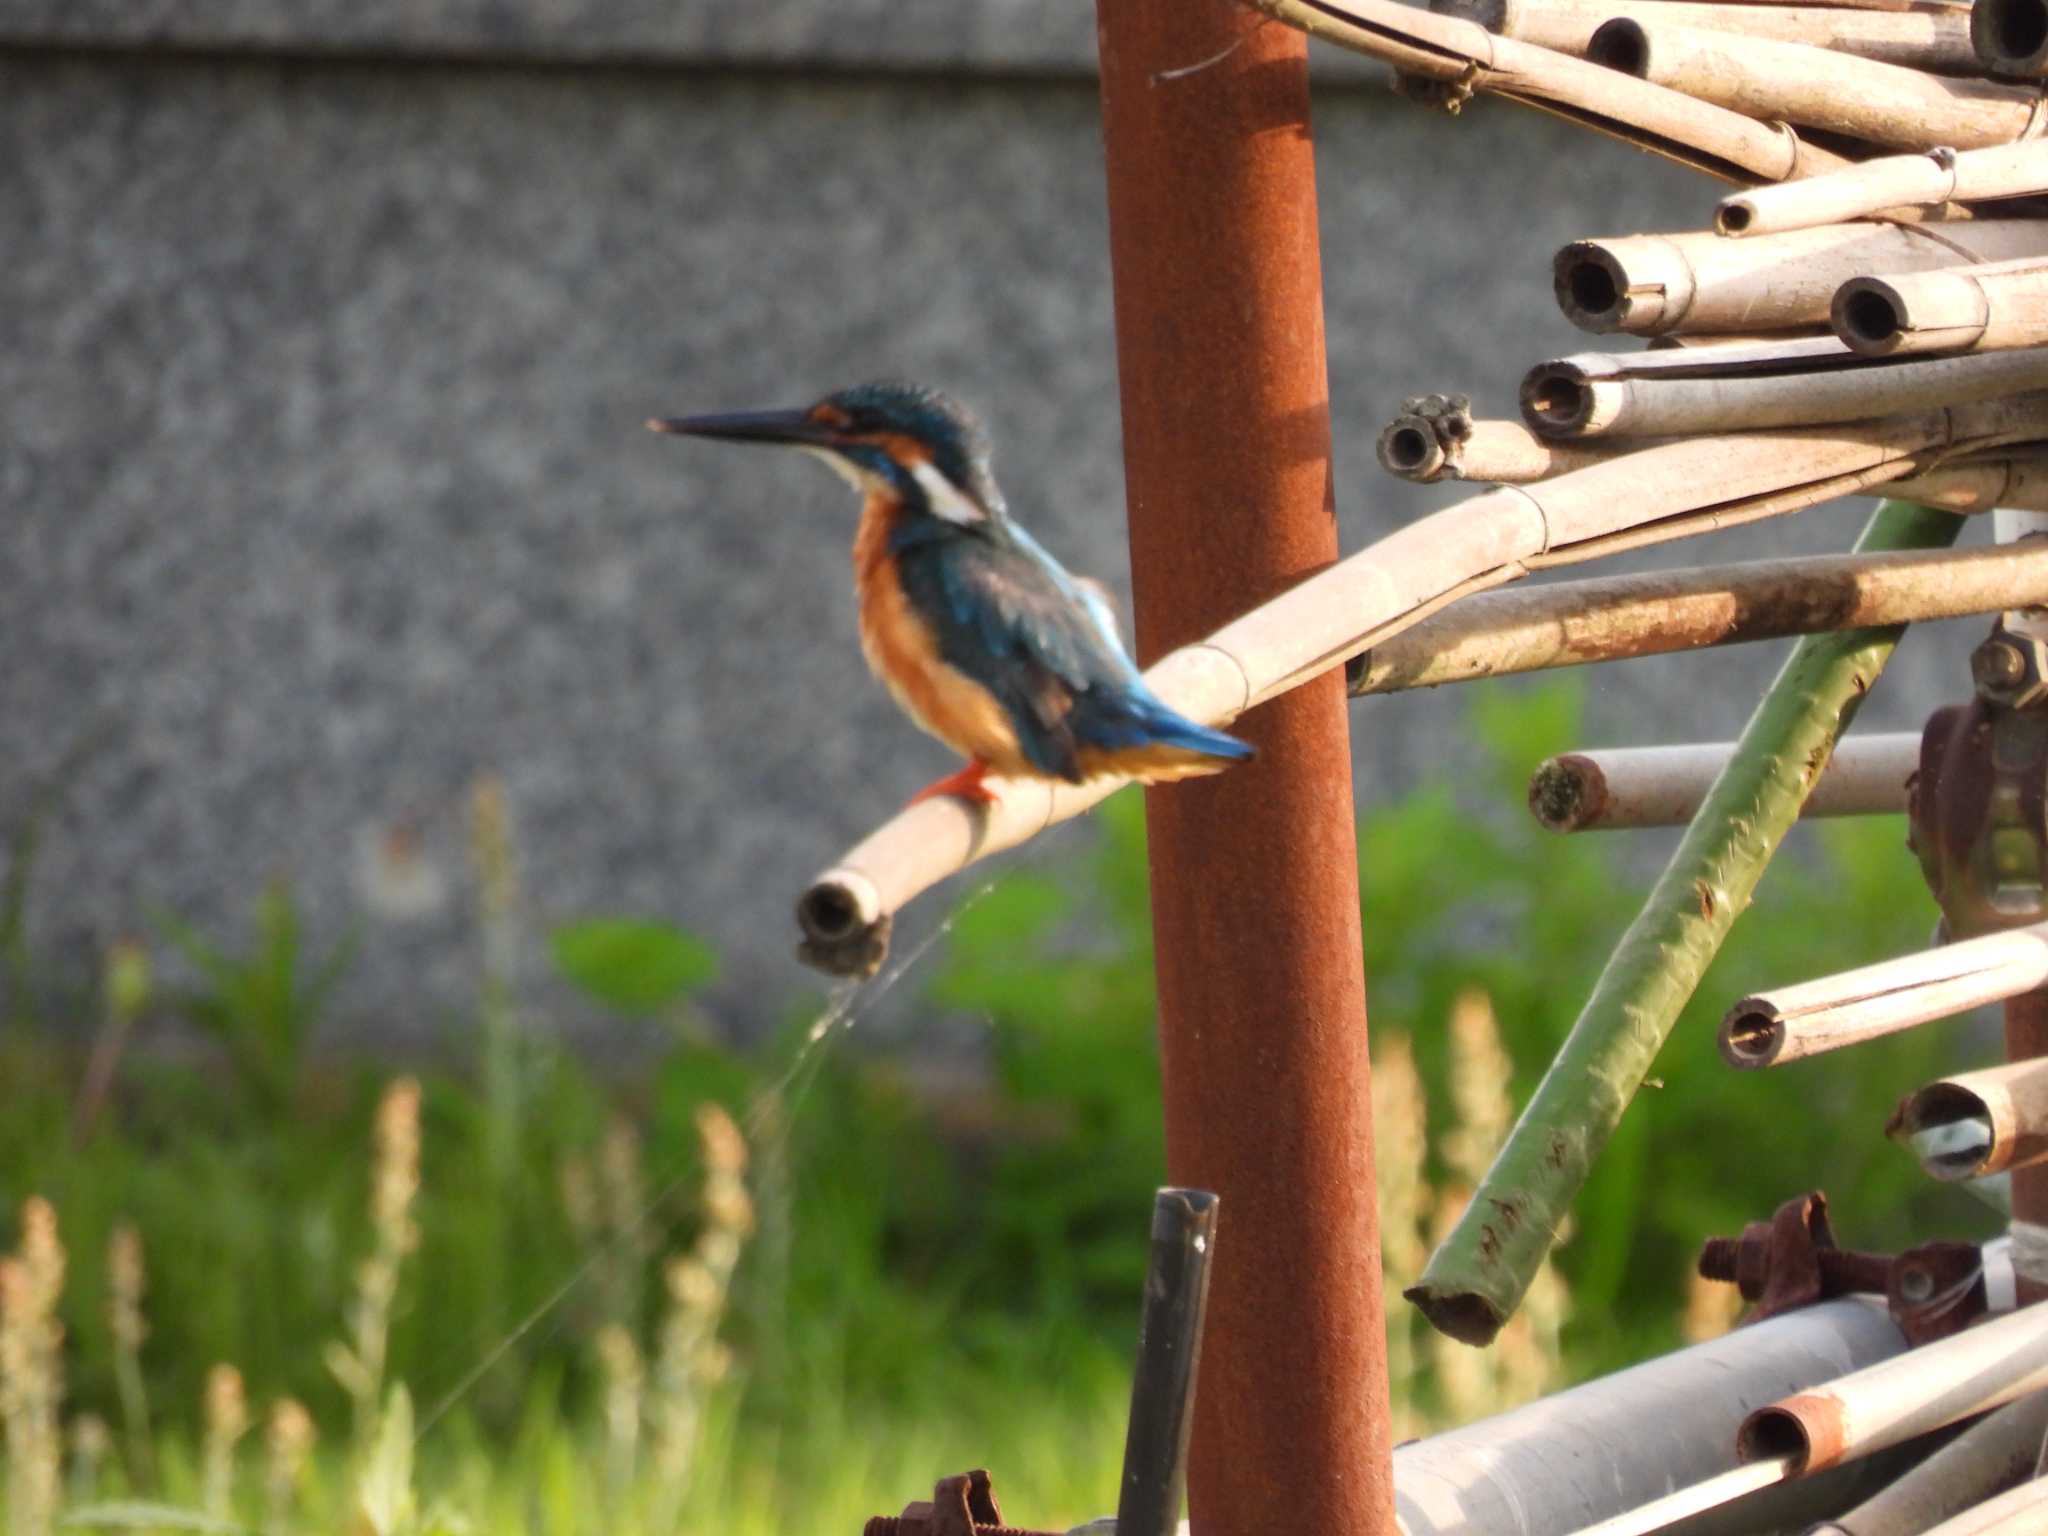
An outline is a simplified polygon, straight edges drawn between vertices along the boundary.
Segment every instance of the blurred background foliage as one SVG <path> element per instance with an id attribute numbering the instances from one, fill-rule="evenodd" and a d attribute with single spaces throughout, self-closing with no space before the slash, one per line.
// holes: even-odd
<path id="1" fill-rule="evenodd" d="M 14 953 L 4 1057 L 12 1111 L 0 1121 L 0 1198 L 11 1217 L 46 1199 L 61 1233 L 61 1415 L 71 1426 L 123 1426 L 95 1460 L 75 1432 L 65 1453 L 73 1513 L 142 1499 L 325 1521 L 344 1508 L 381 1533 L 472 1519 L 508 1529 L 663 1529 L 683 1510 L 742 1529 L 840 1529 L 970 1462 L 994 1464 L 1028 1524 L 1111 1508 L 1150 1194 L 1164 1176 L 1141 802 L 1128 794 L 1106 805 L 1079 879 L 1012 865 L 956 913 L 945 948 L 906 977 L 959 1059 L 874 1050 L 830 1027 L 857 998 L 803 1006 L 757 1050 L 725 1045 L 689 1005 L 716 959 L 693 937 L 647 917 L 588 916 L 544 936 L 555 969 L 605 1008 L 667 1026 L 643 1071 L 607 1077 L 552 1043 L 511 983 L 519 901 L 501 793 L 485 785 L 474 818 L 482 967 L 470 1059 L 420 1064 L 409 1111 L 387 1065 L 316 1048 L 323 1002 L 352 949 L 310 953 L 284 887 L 259 894 L 245 935 L 201 936 L 169 915 L 108 955 L 95 1025 L 33 1016 L 32 956 Z M 1554 1317 L 1529 1366 L 1474 1392 L 1464 1351 L 1423 1342 L 1395 1299 L 1397 1398 L 1410 1428 L 1466 1416 L 1680 1343 L 1692 1254 L 1804 1188 L 1827 1188 L 1844 1242 L 1873 1247 L 1990 1230 L 1990 1213 L 1924 1179 L 1880 1131 L 1897 1095 L 1971 1055 L 1954 1025 L 1925 1029 L 1773 1073 L 1734 1076 L 1717 1062 L 1713 1027 L 1738 992 L 1869 961 L 1925 943 L 1935 914 L 1893 818 L 1803 828 L 1780 860 L 1600 1163 L 1558 1256 Z M 1390 1230 L 1425 1234 L 1451 1208 L 1564 1035 L 1645 880 L 1621 841 L 1543 834 L 1520 808 L 1529 767 L 1577 740 L 1577 685 L 1543 682 L 1469 689 L 1480 757 L 1427 792 L 1368 810 L 1361 827 L 1365 946 L 1384 1109 L 1380 1170 Z M 221 1494 L 222 1363 L 272 1415 L 268 1493 Z M 319 1432 L 301 1504 L 275 1463 L 283 1402 Z M 1418 1237 L 1389 1243 L 1389 1297 L 1413 1279 Z M 10 1274 L 33 1271 L 34 1221 L 24 1217 Z M 436 1499 L 410 1499 L 414 1436 L 422 1466 Z M 11 1485 L 27 1443 L 8 1419 Z"/>

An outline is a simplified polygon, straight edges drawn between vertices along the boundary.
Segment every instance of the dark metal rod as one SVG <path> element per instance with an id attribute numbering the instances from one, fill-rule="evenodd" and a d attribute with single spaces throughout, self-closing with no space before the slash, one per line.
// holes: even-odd
<path id="1" fill-rule="evenodd" d="M 1186 1462 L 1219 1199 L 1212 1192 L 1168 1186 L 1156 1195 L 1117 1520 L 1118 1536 L 1176 1536 L 1184 1490 Z"/>
<path id="2" fill-rule="evenodd" d="M 1217 1192 L 1231 1208 L 1231 1241 L 1216 1265 L 1188 1474 L 1189 1513 L 1199 1536 L 1266 1536 L 1293 1511 L 1311 1511 L 1319 1536 L 1393 1536 L 1391 1455 L 1349 733 L 1341 673 L 1335 669 L 1248 713 L 1233 727 L 1257 745 L 1260 758 L 1213 779 L 1162 786 L 1146 795 L 1169 1177 Z M 1097 0 L 1105 165 L 1137 641 L 1148 662 L 1235 619 L 1338 558 L 1306 39 L 1227 0 Z"/>

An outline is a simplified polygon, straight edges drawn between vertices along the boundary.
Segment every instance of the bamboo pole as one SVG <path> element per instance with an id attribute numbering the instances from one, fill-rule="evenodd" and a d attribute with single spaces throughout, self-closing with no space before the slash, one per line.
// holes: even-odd
<path id="1" fill-rule="evenodd" d="M 1609 459 L 1629 448 L 1603 444 L 1562 443 L 1539 437 L 1518 421 L 1468 419 L 1461 424 L 1465 435 L 1457 437 L 1443 430 L 1441 424 L 1421 414 L 1398 415 L 1383 428 L 1376 444 L 1380 465 L 1394 476 L 1422 484 L 1454 478 L 1500 484 L 1534 482 Z"/>
<path id="2" fill-rule="evenodd" d="M 1971 11 L 1971 38 L 1981 62 L 2001 75 L 2020 77 L 2048 76 L 2048 5 L 2041 0 L 1976 0 Z"/>
<path id="3" fill-rule="evenodd" d="M 1539 363 L 1524 377 L 1520 392 L 1523 417 L 1536 432 L 1559 437 L 1614 435 L 1667 437 L 1855 421 L 1949 403 L 1979 402 L 2048 387 L 2048 348 L 1901 360 L 1866 360 L 1831 336 L 1757 347 L 1713 349 L 1708 357 L 1687 350 L 1625 354 L 1583 353 Z"/>
<path id="4" fill-rule="evenodd" d="M 1942 1181 L 1964 1180 L 2048 1161 L 2048 1058 L 2032 1057 L 1976 1072 L 1955 1074 L 1925 1085 L 1903 1099 L 1885 1130 L 1892 1138 L 1911 1141 L 1926 1173 Z M 1958 1133 L 1922 1142 L 1924 1133 L 1949 1130 Z"/>
<path id="5" fill-rule="evenodd" d="M 1468 20 L 1496 34 L 1583 57 L 1592 34 L 1606 21 L 1626 17 L 1828 48 L 1847 54 L 1925 70 L 1974 73 L 1982 69 L 1970 36 L 1968 11 L 1939 5 L 1915 5 L 1891 11 L 1860 10 L 1834 5 L 1755 3 L 1725 3 L 1721 0 L 1430 0 L 1431 11 Z"/>
<path id="6" fill-rule="evenodd" d="M 1575 1024 L 1456 1226 L 1407 1295 L 1441 1331 L 1466 1342 L 1486 1344 L 1513 1313 L 1599 1153 L 1757 882 L 1814 780 L 1890 655 L 1903 629 L 1895 626 L 1809 637 L 1799 642 L 1744 730 L 1735 756 L 1612 956 Z M 1942 546 L 1954 540 L 1958 520 L 1911 504 L 1887 502 L 1874 515 L 1857 545 L 1858 553 Z"/>
<path id="7" fill-rule="evenodd" d="M 1803 1472 L 1817 1471 L 1877 1452 L 2048 1387 L 2048 1306 L 2030 1305 L 1757 1409 L 1744 1422 L 1737 1436 L 1738 1455 L 1746 1462 L 1791 1456 Z"/>
<path id="8" fill-rule="evenodd" d="M 2024 993 L 2048 982 L 2048 923 L 1986 935 L 1740 999 L 1727 1013 L 1720 1028 L 1720 1050 L 1729 1065 L 1742 1069 L 1760 1069 L 1858 1043 Z"/>
<path id="9" fill-rule="evenodd" d="M 1164 700 L 1192 718 L 1218 725 L 1385 640 L 1462 596 L 1519 579 L 1528 572 L 1789 512 L 1927 468 L 1948 454 L 2048 432 L 2048 397 L 1960 407 L 1815 430 L 1735 434 L 1663 444 L 1527 487 L 1490 490 L 1402 528 L 1147 670 L 1147 681 Z M 1081 813 L 1127 782 L 1110 776 L 1079 786 L 1036 779 L 990 777 L 995 803 L 981 808 L 940 796 L 906 808 L 816 877 L 797 903 L 804 961 L 834 974 L 872 974 L 886 953 L 889 919 L 902 905 L 947 876 Z"/>
<path id="10" fill-rule="evenodd" d="M 1908 477 L 1895 482 L 1890 490 L 1897 496 L 1958 513 L 1984 512 L 1999 508 L 2030 511 L 2048 511 L 2048 449 L 2035 448 L 1998 458 L 1951 463 L 1926 475 Z"/>
<path id="11" fill-rule="evenodd" d="M 1435 14 L 1392 0 L 1247 0 L 1265 14 L 1316 37 L 1388 63 L 1405 74 L 1440 83 L 1454 91 L 1499 94 L 1555 114 L 1712 175 L 1745 184 L 1780 181 L 1839 169 L 1849 163 L 1843 156 L 1805 143 L 1784 123 L 1771 125 L 1562 53 L 1494 35 L 1470 21 Z"/>
<path id="12" fill-rule="evenodd" d="M 2004 199 L 2048 192 L 2048 140 L 2029 138 L 2013 144 L 1958 152 L 1944 147 L 1920 154 L 1883 157 L 1798 183 L 1798 189 L 1767 187 L 1731 194 L 1718 205 L 1715 228 L 1724 236 L 1756 237 L 1863 218 L 1879 211 L 1907 206 Z"/>
<path id="13" fill-rule="evenodd" d="M 1808 556 L 1511 587 L 1473 595 L 1364 653 L 1354 662 L 1351 692 L 1360 696 L 1526 672 L 1794 636 L 1831 629 L 1943 619 L 2048 603 L 2048 540 L 2023 545 L 1868 555 Z"/>
<path id="14" fill-rule="evenodd" d="M 1868 356 L 1969 350 L 1978 352 L 2048 345 L 2048 258 L 2031 258 L 1976 267 L 1959 266 L 1925 272 L 1857 277 L 1842 285 L 1831 304 L 1831 323 L 1836 335 L 1857 352 Z"/>
<path id="15" fill-rule="evenodd" d="M 1850 1511 L 1811 1529 L 1806 1536 L 1921 1536 L 1940 1521 L 2032 1476 L 2048 1426 L 2048 1393 L 2035 1393 L 1995 1410 Z"/>
<path id="16" fill-rule="evenodd" d="M 1587 60 L 1756 118 L 1789 122 L 1903 149 L 1978 148 L 2009 143 L 2034 133 L 2037 92 L 1976 78 L 1945 77 L 1810 46 L 1619 17 L 1602 25 L 1588 42 Z"/>
<path id="17" fill-rule="evenodd" d="M 1558 833 L 1686 825 L 1697 812 L 1734 755 L 1735 742 L 1650 747 L 1594 749 L 1557 755 L 1538 765 L 1529 782 L 1528 801 L 1532 813 L 1545 828 Z M 1889 733 L 1841 740 L 1798 811 L 1801 819 L 1905 813 L 1909 778 L 1918 767 L 1918 733 Z"/>
<path id="18" fill-rule="evenodd" d="M 1705 232 L 1584 240 L 1563 247 L 1553 261 L 1553 287 L 1565 317 L 1584 330 L 1649 335 L 1777 329 L 1829 323 L 1831 300 L 1844 282 L 1860 275 L 1946 269 L 1962 259 L 1992 262 L 2048 255 L 2048 230 L 2039 221 L 2008 219 L 1929 227 L 1866 222 L 1835 223 L 1733 241 Z M 1797 185 L 1824 185 L 1832 177 Z"/>

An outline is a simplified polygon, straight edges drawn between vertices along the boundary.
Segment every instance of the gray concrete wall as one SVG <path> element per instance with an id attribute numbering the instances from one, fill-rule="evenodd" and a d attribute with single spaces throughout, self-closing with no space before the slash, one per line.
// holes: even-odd
<path id="1" fill-rule="evenodd" d="M 336 1014 L 340 1032 L 431 1031 L 468 995 L 474 964 L 461 846 L 465 787 L 493 771 L 509 785 L 534 920 L 616 909 L 669 916 L 709 936 L 727 960 L 715 1007 L 732 1022 L 776 1018 L 814 982 L 790 960 L 789 900 L 810 873 L 950 763 L 867 680 L 852 639 L 849 496 L 808 463 L 653 438 L 639 426 L 650 413 L 789 403 L 877 374 L 940 382 L 991 417 L 1012 507 L 1072 564 L 1120 584 L 1126 575 L 1103 193 L 1086 8 L 1012 3 L 714 9 L 651 3 L 143 5 L 15 3 L 0 24 L 0 579 L 8 595 L 0 804 L 9 822 L 76 741 L 106 729 L 50 820 L 32 885 L 32 944 L 57 985 L 90 975 L 95 947 L 167 908 L 216 933 L 242 921 L 266 877 L 289 876 L 323 937 L 358 928 L 364 951 Z M 1451 120 L 1339 78 L 1317 103 L 1339 500 L 1349 548 L 1448 498 L 1384 481 L 1370 460 L 1376 425 L 1407 392 L 1460 387 L 1501 412 L 1530 361 L 1584 345 L 1549 301 L 1549 254 L 1570 237 L 1700 224 L 1713 187 L 1546 118 L 1484 103 Z M 1773 657 L 1607 669 L 1591 685 L 1602 740 L 1734 731 Z M 1454 696 L 1363 703 L 1354 717 L 1362 794 L 1395 795 L 1461 753 Z M 1872 716 L 1909 721 L 1960 677 L 1957 636 L 1909 654 Z M 1711 543 L 1712 554 L 1845 544 L 1865 503 Z M 417 844 L 414 887 L 398 889 L 379 854 L 396 830 Z"/>

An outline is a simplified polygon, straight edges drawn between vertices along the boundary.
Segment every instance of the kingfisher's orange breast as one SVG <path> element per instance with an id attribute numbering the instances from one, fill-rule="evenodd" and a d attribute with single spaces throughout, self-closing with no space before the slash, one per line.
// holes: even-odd
<path id="1" fill-rule="evenodd" d="M 887 544 L 901 510 L 888 498 L 870 493 L 864 504 L 853 555 L 861 646 L 869 666 L 917 725 L 965 756 L 983 760 L 1000 773 L 1031 772 L 1019 748 L 1017 734 L 1002 706 L 990 692 L 943 659 L 931 623 L 911 605 L 898 577 L 896 560 Z"/>

